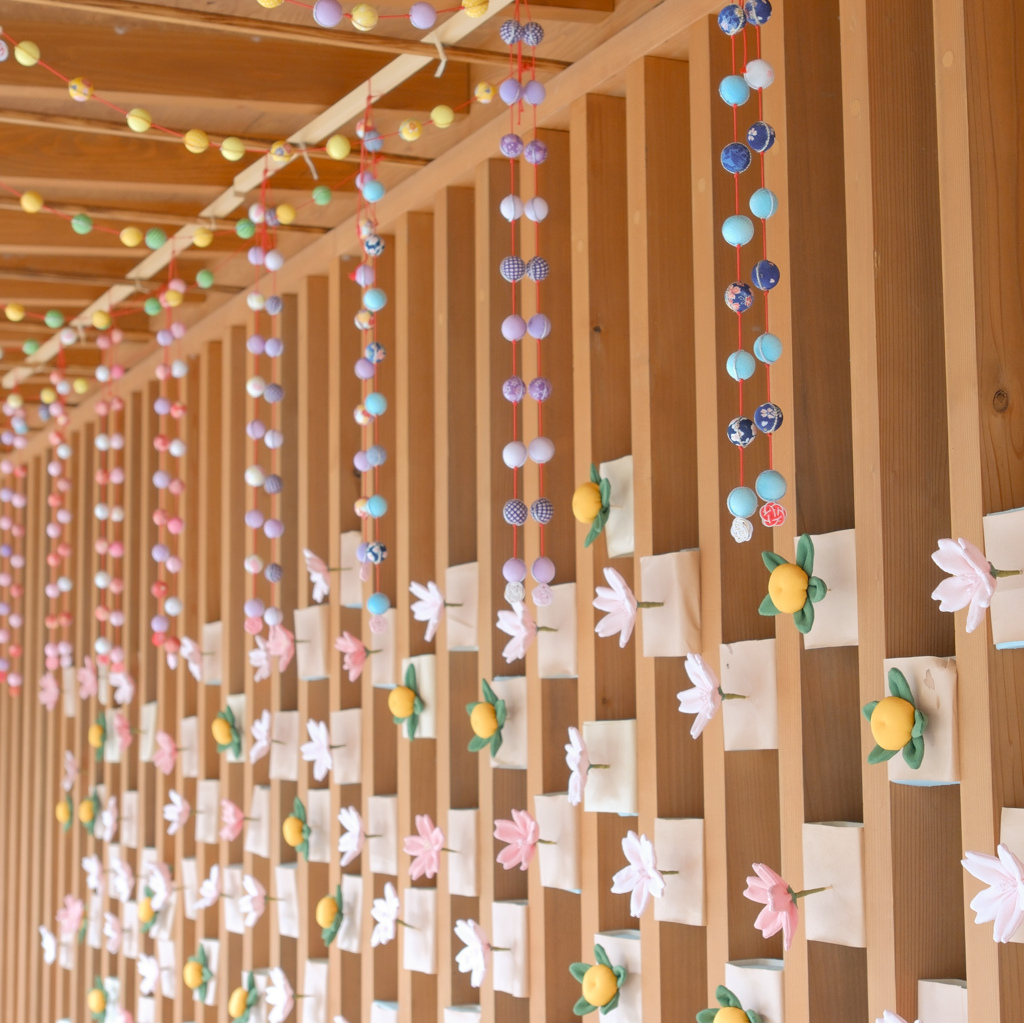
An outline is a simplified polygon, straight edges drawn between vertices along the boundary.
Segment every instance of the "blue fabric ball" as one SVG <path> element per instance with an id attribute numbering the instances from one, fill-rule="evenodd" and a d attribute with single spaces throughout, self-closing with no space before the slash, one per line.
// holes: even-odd
<path id="1" fill-rule="evenodd" d="M 750 196 L 749 205 L 752 214 L 759 219 L 769 219 L 777 210 L 779 205 L 777 197 L 769 188 L 759 188 Z"/>
<path id="2" fill-rule="evenodd" d="M 554 512 L 554 507 L 551 501 L 546 498 L 539 498 L 532 503 L 530 510 L 531 517 L 541 525 L 546 525 L 552 520 Z"/>
<path id="3" fill-rule="evenodd" d="M 755 152 L 762 153 L 766 152 L 773 146 L 776 136 L 775 131 L 772 126 L 763 121 L 757 121 L 747 130 L 747 143 Z"/>
<path id="4" fill-rule="evenodd" d="M 743 282 L 733 282 L 727 287 L 724 297 L 726 304 L 733 312 L 742 313 L 748 310 L 753 302 L 753 295 L 751 287 Z"/>
<path id="5" fill-rule="evenodd" d="M 746 448 L 756 437 L 754 423 L 748 417 L 736 417 L 727 426 L 727 438 L 736 447 Z"/>
<path id="6" fill-rule="evenodd" d="M 748 379 L 754 374 L 756 367 L 755 359 L 746 350 L 737 350 L 728 357 L 726 365 L 727 372 L 733 379 L 738 381 Z"/>
<path id="7" fill-rule="evenodd" d="M 772 5 L 770 0 L 745 0 L 744 7 L 744 11 L 746 19 L 751 25 L 763 25 L 769 20 L 772 14 Z"/>
<path id="8" fill-rule="evenodd" d="M 542 43 L 544 36 L 544 29 L 539 23 L 531 21 L 523 25 L 521 31 L 521 38 L 524 46 L 535 48 Z"/>
<path id="9" fill-rule="evenodd" d="M 781 357 L 783 345 L 780 339 L 772 333 L 764 333 L 755 340 L 753 348 L 754 354 L 761 362 L 771 365 Z"/>
<path id="10" fill-rule="evenodd" d="M 384 346 L 377 342 L 372 342 L 364 348 L 364 356 L 370 362 L 375 364 L 381 362 L 386 356 L 386 350 Z"/>
<path id="11" fill-rule="evenodd" d="M 770 260 L 762 259 L 752 269 L 752 280 L 755 286 L 764 291 L 769 291 L 778 285 L 780 278 L 780 272 L 778 266 Z"/>
<path id="12" fill-rule="evenodd" d="M 757 496 L 753 490 L 747 487 L 737 487 L 730 492 L 727 499 L 727 508 L 732 515 L 742 518 L 747 518 L 754 514 L 758 506 Z"/>
<path id="13" fill-rule="evenodd" d="M 755 484 L 756 492 L 761 499 L 767 502 L 780 500 L 787 492 L 787 484 L 785 478 L 778 472 L 774 470 L 765 470 L 758 475 Z"/>
<path id="14" fill-rule="evenodd" d="M 524 502 L 518 499 L 511 499 L 505 503 L 503 510 L 503 517 L 505 522 L 516 527 L 522 526 L 526 523 L 528 516 L 527 508 Z"/>
<path id="15" fill-rule="evenodd" d="M 386 545 L 376 542 L 370 542 L 365 545 L 365 556 L 364 560 L 374 564 L 380 564 L 387 558 L 387 549 Z"/>
<path id="16" fill-rule="evenodd" d="M 511 255 L 506 257 L 502 260 L 499 268 L 502 276 L 505 280 L 511 283 L 516 282 L 522 279 L 526 272 L 526 264 L 519 256 Z"/>
<path id="17" fill-rule="evenodd" d="M 387 294 L 383 289 L 377 288 L 368 288 L 363 295 L 363 303 L 364 307 L 372 312 L 380 311 L 387 303 Z"/>
<path id="18" fill-rule="evenodd" d="M 388 502 L 382 495 L 373 495 L 368 498 L 366 506 L 367 511 L 372 518 L 381 518 L 387 513 L 388 507 Z"/>
<path id="19" fill-rule="evenodd" d="M 364 400 L 364 406 L 369 414 L 376 417 L 382 415 L 386 412 L 388 405 L 386 397 L 381 392 L 369 392 Z"/>
<path id="20" fill-rule="evenodd" d="M 387 453 L 385 448 L 380 445 L 372 445 L 366 452 L 367 460 L 370 466 L 377 467 L 384 464 L 387 458 Z"/>
<path id="21" fill-rule="evenodd" d="M 550 271 L 550 267 L 547 260 L 539 256 L 534 256 L 526 263 L 526 275 L 536 282 L 544 281 L 549 275 Z"/>
<path id="22" fill-rule="evenodd" d="M 383 615 L 390 609 L 390 600 L 386 595 L 380 592 L 374 592 L 367 600 L 367 609 L 371 615 Z"/>
<path id="23" fill-rule="evenodd" d="M 783 414 L 779 406 L 771 402 L 765 402 L 757 407 L 754 414 L 754 421 L 758 429 L 764 433 L 772 433 L 778 430 L 783 422 Z"/>
<path id="24" fill-rule="evenodd" d="M 752 158 L 750 151 L 744 143 L 734 142 L 726 145 L 723 149 L 721 155 L 721 163 L 724 169 L 730 173 L 741 173 L 749 167 Z"/>
<path id="25" fill-rule="evenodd" d="M 369 256 L 378 257 L 383 254 L 385 247 L 384 241 L 376 234 L 371 234 L 366 237 L 363 243 L 364 252 Z"/>
<path id="26" fill-rule="evenodd" d="M 499 32 L 500 37 L 506 45 L 511 46 L 518 42 L 522 37 L 522 27 L 516 20 L 510 19 L 504 22 L 500 27 Z"/>
<path id="27" fill-rule="evenodd" d="M 721 99 L 730 106 L 737 106 L 745 104 L 749 98 L 750 88 L 741 75 L 728 75 L 721 80 L 718 91 Z"/>
<path id="28" fill-rule="evenodd" d="M 754 228 L 752 221 L 744 215 L 731 215 L 722 224 L 722 234 L 727 243 L 733 246 L 746 244 L 753 238 Z"/>
<path id="29" fill-rule="evenodd" d="M 745 26 L 745 17 L 743 9 L 737 4 L 729 4 L 718 13 L 718 25 L 722 32 L 730 36 L 735 35 L 742 31 Z"/>

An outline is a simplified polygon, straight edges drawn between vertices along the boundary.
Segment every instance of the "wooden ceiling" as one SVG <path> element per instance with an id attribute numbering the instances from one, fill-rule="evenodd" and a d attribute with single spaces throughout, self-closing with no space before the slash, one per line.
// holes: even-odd
<path id="1" fill-rule="evenodd" d="M 307 6 L 289 2 L 268 11 L 255 0 L 168 0 L 156 4 L 121 0 L 12 0 L 3 6 L 3 32 L 13 40 L 36 42 L 43 62 L 69 78 L 82 75 L 113 105 L 148 109 L 155 122 L 180 132 L 202 127 L 215 141 L 232 134 L 258 145 L 293 136 L 346 96 L 358 95 L 402 53 L 436 54 L 436 47 L 402 17 L 384 17 L 371 33 L 358 33 L 346 22 L 335 31 L 317 27 Z M 20 302 L 30 315 L 18 324 L 0 316 L 2 393 L 16 384 L 27 402 L 34 403 L 52 368 L 51 332 L 37 317 L 50 308 L 60 309 L 69 323 L 117 283 L 151 276 L 135 270 L 148 251 L 123 247 L 116 234 L 97 230 L 78 236 L 63 217 L 22 212 L 16 194 L 33 188 L 48 205 L 69 214 L 85 211 L 106 228 L 161 226 L 170 237 L 178 228 L 198 223 L 201 211 L 236 186 L 236 176 L 260 157 L 250 153 L 239 163 L 228 162 L 215 148 L 193 156 L 173 137 L 130 132 L 121 114 L 97 101 L 74 102 L 63 82 L 42 67 L 23 68 L 12 55 L 0 65 L 0 154 L 0 279 L 0 306 Z M 501 82 L 508 51 L 498 35 L 499 25 L 516 10 L 493 3 L 490 16 L 472 23 L 462 11 L 439 14 L 438 25 L 460 18 L 464 37 L 445 49 L 449 59 L 439 78 L 437 59 L 388 90 L 374 87 L 376 126 L 388 135 L 408 116 L 424 121 L 440 102 L 459 109 L 455 125 L 444 131 L 428 126 L 415 144 L 389 135 L 378 176 L 391 188 L 505 108 L 499 99 L 487 106 L 471 101 L 478 81 Z M 279 247 L 287 258 L 354 211 L 358 148 L 348 162 L 315 156 L 316 180 L 306 160 L 297 159 L 270 178 L 269 203 L 289 202 L 300 209 L 296 224 L 279 232 Z M 547 80 L 649 8 L 647 0 L 585 0 L 535 0 L 518 18 L 542 21 L 546 36 L 538 55 L 538 79 Z M 176 257 L 176 272 L 192 286 L 200 268 L 215 270 L 215 286 L 204 292 L 192 287 L 179 313 L 189 324 L 253 281 L 242 243 L 230 229 L 257 195 L 253 191 L 215 224 L 220 230 L 209 249 L 186 248 Z M 149 347 L 156 323 L 139 310 L 117 316 L 126 337 L 118 361 L 133 362 Z M 85 340 L 64 350 L 69 375 L 90 375 L 99 358 L 88 329 Z M 163 268 L 124 304 L 138 310 L 141 297 L 168 279 Z M 309 201 L 314 184 L 329 184 L 333 201 L 323 208 Z M 406 14 L 411 1 L 380 5 L 380 15 Z M 27 361 L 21 346 L 29 338 L 45 344 L 41 352 Z M 337 130 L 355 140 L 355 117 Z"/>

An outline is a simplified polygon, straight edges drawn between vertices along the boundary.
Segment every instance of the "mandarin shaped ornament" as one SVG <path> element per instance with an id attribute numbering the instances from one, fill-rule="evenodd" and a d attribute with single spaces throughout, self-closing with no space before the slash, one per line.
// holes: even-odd
<path id="1" fill-rule="evenodd" d="M 605 527 L 610 513 L 611 482 L 601 477 L 596 467 L 592 464 L 590 468 L 590 480 L 577 487 L 572 497 L 572 511 L 575 518 L 583 524 L 590 524 L 590 529 L 585 540 L 585 547 L 589 547 Z"/>
<path id="2" fill-rule="evenodd" d="M 391 689 L 388 698 L 388 708 L 392 714 L 394 723 L 405 726 L 407 735 L 410 740 L 414 740 L 420 716 L 426 708 L 418 690 L 415 665 L 410 663 L 405 671 L 404 684 Z"/>
<path id="3" fill-rule="evenodd" d="M 697 1023 L 762 1023 L 762 1018 L 759 1013 L 752 1010 L 745 1010 L 737 996 L 729 989 L 720 984 L 716 989 L 715 996 L 719 1004 L 717 1008 L 713 1007 L 702 1010 L 696 1014 Z"/>
<path id="4" fill-rule="evenodd" d="M 868 763 L 873 764 L 887 761 L 902 751 L 905 762 L 912 770 L 920 769 L 924 753 L 924 735 L 927 725 L 927 718 L 916 706 L 913 694 L 904 674 L 896 667 L 889 669 L 887 679 L 891 695 L 880 700 L 869 703 L 862 708 L 862 712 L 869 725 L 876 744 L 868 756 Z"/>
<path id="5" fill-rule="evenodd" d="M 603 946 L 596 943 L 594 950 L 596 961 L 594 965 L 578 962 L 572 964 L 569 968 L 571 975 L 582 985 L 582 994 L 573 1007 L 573 1013 L 578 1016 L 586 1015 L 598 1009 L 603 1016 L 618 1006 L 620 990 L 626 980 L 627 972 L 625 966 L 613 966 Z"/>
<path id="6" fill-rule="evenodd" d="M 762 559 L 770 574 L 767 594 L 759 608 L 759 614 L 766 616 L 791 613 L 797 630 L 805 634 L 811 630 L 814 620 L 813 604 L 823 600 L 827 592 L 827 587 L 824 581 L 813 575 L 814 545 L 809 535 L 805 534 L 799 538 L 795 563 L 789 563 L 779 555 L 769 551 L 762 552 Z"/>
<path id="7" fill-rule="evenodd" d="M 492 756 L 496 755 L 502 744 L 502 730 L 506 721 L 507 713 L 505 701 L 498 698 L 485 678 L 481 683 L 485 700 L 466 704 L 466 709 L 474 735 L 468 745 L 469 752 L 476 752 L 488 747 Z"/>

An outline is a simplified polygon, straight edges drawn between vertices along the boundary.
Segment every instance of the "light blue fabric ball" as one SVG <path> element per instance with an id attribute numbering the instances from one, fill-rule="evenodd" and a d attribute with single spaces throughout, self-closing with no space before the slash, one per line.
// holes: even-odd
<path id="1" fill-rule="evenodd" d="M 781 356 L 783 348 L 781 340 L 776 335 L 769 333 L 764 333 L 755 340 L 753 347 L 754 355 L 765 364 L 771 364 L 777 361 Z"/>
<path id="2" fill-rule="evenodd" d="M 753 222 L 744 215 L 733 215 L 726 218 L 722 226 L 722 234 L 727 243 L 733 246 L 746 244 L 753 238 L 754 230 Z"/>
<path id="3" fill-rule="evenodd" d="M 757 496 L 753 490 L 748 487 L 737 487 L 730 492 L 727 499 L 727 508 L 732 515 L 742 518 L 749 518 L 757 510 L 758 504 Z"/>
<path id="4" fill-rule="evenodd" d="M 386 397 L 379 392 L 371 392 L 365 397 L 364 405 L 368 413 L 374 416 L 378 416 L 382 415 L 386 412 L 388 405 Z"/>
<path id="5" fill-rule="evenodd" d="M 757 494 L 762 500 L 767 502 L 780 500 L 787 492 L 787 484 L 785 478 L 776 470 L 765 470 L 758 475 L 755 484 Z"/>
<path id="6" fill-rule="evenodd" d="M 371 615 L 383 615 L 390 609 L 390 600 L 386 595 L 380 592 L 374 592 L 367 600 L 367 609 Z"/>
<path id="7" fill-rule="evenodd" d="M 751 194 L 749 202 L 750 210 L 757 219 L 768 219 L 778 210 L 779 204 L 777 197 L 770 189 L 760 188 Z"/>
<path id="8" fill-rule="evenodd" d="M 368 498 L 366 508 L 371 518 L 381 518 L 387 513 L 388 507 L 388 502 L 382 495 L 374 495 Z"/>
<path id="9" fill-rule="evenodd" d="M 372 312 L 380 311 L 387 303 L 387 296 L 385 290 L 378 288 L 371 288 L 366 290 L 363 296 L 363 306 Z"/>
<path id="10" fill-rule="evenodd" d="M 737 106 L 745 104 L 749 98 L 750 90 L 748 85 L 741 75 L 727 75 L 721 81 L 719 87 L 720 98 L 727 104 L 731 106 Z"/>
<path id="11" fill-rule="evenodd" d="M 755 359 L 746 350 L 739 350 L 730 354 L 727 360 L 726 367 L 728 374 L 736 381 L 747 380 L 754 374 L 756 367 Z"/>

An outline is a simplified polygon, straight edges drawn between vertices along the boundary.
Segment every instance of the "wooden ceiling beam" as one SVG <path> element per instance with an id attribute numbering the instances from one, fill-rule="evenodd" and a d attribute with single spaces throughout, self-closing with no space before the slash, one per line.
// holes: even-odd
<path id="1" fill-rule="evenodd" d="M 192 9 L 175 8 L 132 0 L 11 0 L 18 3 L 28 3 L 36 7 L 46 7 L 115 15 L 164 24 L 176 25 L 251 37 L 256 36 L 344 49 L 437 58 L 437 48 L 431 43 L 393 38 L 375 34 L 357 34 L 353 32 L 334 32 L 320 28 L 222 14 Z M 508 53 L 460 46 L 444 46 L 447 59 L 454 62 L 483 64 L 503 67 L 508 65 Z M 570 66 L 570 62 L 538 57 L 536 61 L 537 70 L 558 72 Z"/>
<path id="2" fill-rule="evenodd" d="M 157 291 L 158 287 L 141 280 L 125 278 L 94 276 L 85 274 L 55 273 L 24 268 L 20 269 L 6 269 L 0 269 L 0 280 L 28 281 L 92 286 L 108 289 L 114 287 L 127 287 L 145 295 Z M 215 283 L 207 290 L 235 294 L 245 289 L 239 287 Z M 189 301 L 189 295 L 202 294 L 195 292 L 186 293 L 185 300 Z"/>

